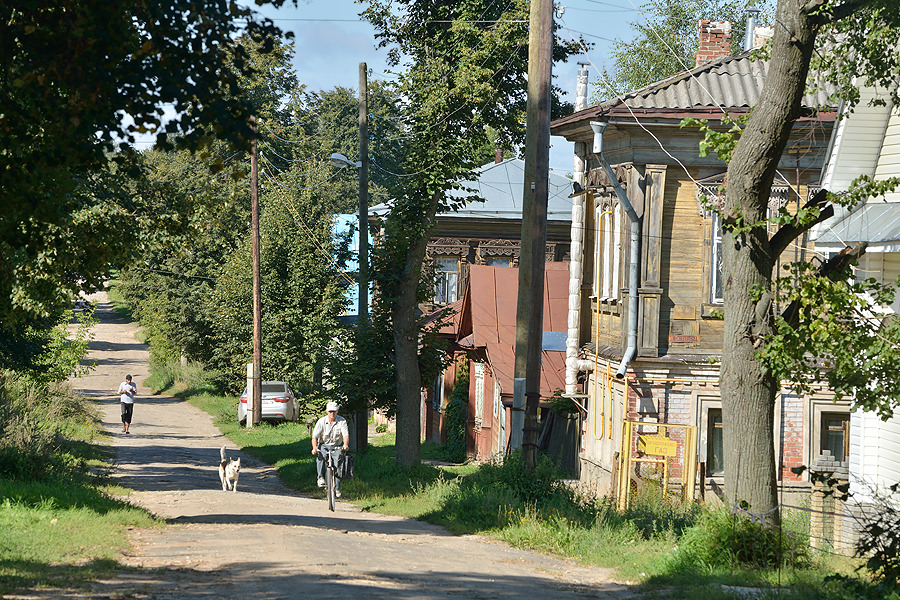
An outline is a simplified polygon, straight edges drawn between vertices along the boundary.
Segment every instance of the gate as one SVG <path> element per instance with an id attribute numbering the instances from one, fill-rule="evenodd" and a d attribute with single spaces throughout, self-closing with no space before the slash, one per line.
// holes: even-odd
<path id="1" fill-rule="evenodd" d="M 684 501 L 693 500 L 697 465 L 696 426 L 688 425 L 625 420 L 617 465 L 616 492 L 617 508 L 624 511 L 629 505 L 633 478 L 640 480 L 633 472 L 639 464 L 654 464 L 662 469 L 662 490 L 668 490 L 670 473 L 674 469 L 680 470 L 681 496 Z M 654 428 L 655 432 L 645 431 Z"/>

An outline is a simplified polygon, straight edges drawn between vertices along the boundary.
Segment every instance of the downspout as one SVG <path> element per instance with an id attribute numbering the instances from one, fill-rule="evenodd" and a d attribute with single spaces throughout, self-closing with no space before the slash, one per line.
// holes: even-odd
<path id="1" fill-rule="evenodd" d="M 629 291 L 627 335 L 627 345 L 620 364 L 616 372 L 616 379 L 623 379 L 628 367 L 636 352 L 637 344 L 638 309 L 638 277 L 640 234 L 640 220 L 625 192 L 622 188 L 614 172 L 602 153 L 602 147 L 603 133 L 608 124 L 607 122 L 595 122 L 589 122 L 594 132 L 593 152 L 597 157 L 630 221 Z"/>
<path id="2" fill-rule="evenodd" d="M 580 342 L 581 297 L 584 251 L 585 194 L 584 190 L 586 163 L 586 143 L 576 141 L 573 174 L 575 192 L 570 196 L 572 200 L 572 212 L 570 236 L 570 275 L 568 297 L 565 396 L 574 396 L 578 393 L 577 380 L 578 373 L 593 368 L 593 363 L 578 358 Z M 577 78 L 575 111 L 584 110 L 586 103 L 588 79 L 587 63 L 580 63 Z"/>

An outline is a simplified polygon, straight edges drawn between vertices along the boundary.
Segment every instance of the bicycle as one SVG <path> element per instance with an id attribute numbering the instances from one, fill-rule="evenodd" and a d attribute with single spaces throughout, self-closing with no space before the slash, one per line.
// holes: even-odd
<path id="1" fill-rule="evenodd" d="M 335 511 L 337 476 L 332 451 L 342 447 L 336 446 L 321 444 L 318 449 L 318 452 L 322 457 L 325 462 L 325 488 L 329 511 Z"/>

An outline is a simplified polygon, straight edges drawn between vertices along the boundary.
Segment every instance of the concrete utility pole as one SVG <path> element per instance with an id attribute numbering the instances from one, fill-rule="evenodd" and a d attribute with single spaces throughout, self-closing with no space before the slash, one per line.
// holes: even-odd
<path id="1" fill-rule="evenodd" d="M 515 379 L 525 378 L 525 410 L 523 419 L 521 401 L 517 406 L 515 394 L 511 424 L 513 430 L 521 423 L 523 452 L 527 466 L 533 470 L 536 465 L 542 336 L 542 329 L 549 170 L 551 77 L 553 26 L 553 0 L 532 0 L 530 7 L 528 93 L 527 100 L 522 235 L 519 268 L 515 368 Z"/>
<path id="2" fill-rule="evenodd" d="M 357 330 L 361 340 L 363 328 L 368 322 L 368 167 L 368 121 L 367 98 L 367 65 L 364 61 L 359 66 L 359 159 L 360 163 L 359 174 L 359 205 L 358 226 L 359 232 L 358 265 L 359 270 L 358 281 L 358 319 Z M 367 447 L 368 419 L 368 411 L 366 407 L 356 414 L 356 451 L 365 451 Z"/>
<path id="3" fill-rule="evenodd" d="M 254 366 L 252 392 L 252 417 L 248 413 L 247 426 L 252 427 L 253 423 L 259 423 L 261 419 L 261 328 L 261 287 L 260 244 L 258 189 L 257 130 L 255 116 L 251 115 L 250 122 L 253 137 L 251 139 L 251 171 L 250 182 L 251 204 L 252 268 L 253 324 L 253 362 Z"/>

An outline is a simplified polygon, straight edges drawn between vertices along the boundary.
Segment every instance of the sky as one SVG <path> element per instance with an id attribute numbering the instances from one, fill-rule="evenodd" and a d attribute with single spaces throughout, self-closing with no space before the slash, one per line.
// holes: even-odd
<path id="1" fill-rule="evenodd" d="M 350 0 L 299 0 L 296 8 L 289 0 L 278 10 L 268 6 L 256 9 L 274 21 L 282 30 L 294 32 L 295 55 L 293 63 L 300 81 L 313 91 L 332 89 L 337 86 L 358 90 L 359 62 L 366 62 L 371 74 L 370 79 L 393 79 L 385 73 L 387 50 L 376 48 L 375 31 L 371 25 L 359 18 L 358 14 L 365 7 Z M 587 55 L 574 56 L 567 64 L 553 65 L 554 83 L 568 95 L 567 99 L 574 103 L 578 61 L 589 63 L 590 83 L 597 79 L 599 68 L 608 67 L 611 43 L 616 38 L 630 40 L 635 34 L 631 24 L 641 17 L 635 0 L 575 0 L 557 3 L 557 23 L 573 32 L 584 34 L 585 40 L 596 44 Z M 573 169 L 573 145 L 558 137 L 553 137 L 550 158 L 551 169 L 570 174 Z M 593 93 L 593 86 L 589 86 L 588 97 Z"/>

